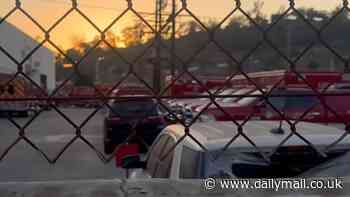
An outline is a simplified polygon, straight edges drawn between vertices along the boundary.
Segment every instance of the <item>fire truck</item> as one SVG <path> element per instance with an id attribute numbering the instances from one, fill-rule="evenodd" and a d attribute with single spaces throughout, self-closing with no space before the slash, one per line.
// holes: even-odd
<path id="1" fill-rule="evenodd" d="M 266 71 L 262 72 L 248 73 L 249 80 L 245 75 L 238 75 L 234 77 L 230 81 L 230 85 L 236 87 L 244 87 L 256 85 L 261 88 L 263 88 L 268 86 L 272 86 L 278 83 L 279 86 L 307 87 L 311 87 L 315 89 L 323 88 L 329 85 L 342 82 L 347 82 L 343 78 L 343 73 L 337 72 L 324 71 L 312 72 L 300 72 L 297 74 L 291 71 L 287 70 L 277 70 L 273 71 Z"/>
<path id="2" fill-rule="evenodd" d="M 80 107 L 91 107 L 96 106 L 98 101 L 95 99 L 97 96 L 97 94 L 94 88 L 89 86 L 73 86 L 70 91 L 68 95 L 68 96 L 70 99 L 69 104 L 72 105 Z"/>
<path id="3" fill-rule="evenodd" d="M 113 88 L 113 84 L 99 84 L 94 87 L 90 86 L 70 86 L 67 90 L 69 91 L 66 96 L 70 97 L 70 101 L 66 101 L 61 104 L 67 104 L 80 107 L 96 107 L 102 104 L 102 94 L 104 97 L 115 96 L 122 96 L 129 95 L 127 96 L 138 95 L 152 95 L 151 91 L 144 87 L 140 87 L 139 85 L 131 84 L 123 84 L 118 87 L 108 95 L 108 94 Z"/>
<path id="4" fill-rule="evenodd" d="M 236 76 L 230 81 L 232 88 L 237 91 L 228 95 L 242 95 L 242 96 L 231 98 L 226 98 L 217 102 L 231 117 L 228 116 L 215 106 L 211 106 L 205 111 L 204 116 L 208 119 L 213 119 L 221 121 L 226 121 L 232 118 L 236 120 L 243 120 L 249 118 L 264 120 L 280 120 L 281 116 L 269 105 L 271 104 L 285 115 L 288 119 L 296 119 L 300 118 L 304 121 L 328 123 L 334 123 L 346 121 L 350 121 L 350 105 L 348 104 L 350 89 L 350 82 L 343 73 L 333 72 L 304 72 L 300 73 L 305 80 L 301 79 L 298 75 L 289 71 L 274 71 L 270 72 L 248 73 L 249 79 L 242 75 Z M 262 89 L 270 91 L 270 95 L 285 95 L 278 97 L 269 96 L 268 103 L 261 97 L 262 93 L 255 87 L 257 86 Z M 320 89 L 326 92 L 328 96 L 322 96 L 320 100 L 317 96 L 299 96 L 302 95 L 312 95 L 316 93 L 309 87 L 311 86 L 314 89 Z M 195 112 L 201 112 L 205 105 L 201 105 L 195 109 Z M 303 116 L 303 113 L 311 107 L 313 107 L 309 113 Z M 326 103 L 327 107 L 322 104 L 321 100 Z M 241 93 L 245 88 L 247 93 Z M 335 96 L 340 93 L 342 96 Z M 276 88 L 276 83 L 280 84 Z M 327 90 L 323 89 L 328 86 Z"/>
<path id="5" fill-rule="evenodd" d="M 19 76 L 12 80 L 11 81 L 12 75 L 8 74 L 0 73 L 0 116 L 2 117 L 6 116 L 15 117 L 26 117 L 28 116 L 31 109 L 32 103 L 29 101 L 13 101 L 16 99 L 24 99 L 32 96 L 33 95 L 29 95 L 29 86 L 23 78 L 19 77 Z"/>
<path id="6" fill-rule="evenodd" d="M 243 88 L 249 86 L 254 86 L 256 85 L 261 88 L 279 83 L 279 86 L 283 86 L 286 85 L 295 87 L 299 86 L 301 87 L 305 87 L 308 85 L 313 88 L 321 88 L 331 84 L 343 82 L 350 82 L 345 80 L 343 74 L 339 72 L 300 72 L 300 75 L 288 70 L 276 70 L 274 71 L 269 71 L 249 73 L 246 75 L 251 79 L 249 79 L 244 75 L 237 75 L 230 80 L 226 77 L 218 77 L 196 76 L 202 83 L 202 85 L 198 84 L 196 81 L 188 79 L 178 80 L 171 86 L 170 91 L 170 96 L 183 96 L 194 95 L 202 93 L 207 89 L 208 90 L 218 88 L 233 88 L 231 87 L 239 88 Z M 171 82 L 171 77 L 168 76 L 166 80 L 168 86 Z"/>

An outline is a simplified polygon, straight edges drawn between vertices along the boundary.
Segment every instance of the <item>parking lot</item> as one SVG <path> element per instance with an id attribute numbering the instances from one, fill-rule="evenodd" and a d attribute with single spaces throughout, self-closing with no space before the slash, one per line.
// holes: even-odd
<path id="1" fill-rule="evenodd" d="M 48 163 L 39 153 L 23 140 L 13 147 L 0 164 L 0 181 L 34 181 L 57 180 L 94 179 L 102 178 L 107 179 L 119 178 L 124 176 L 124 171 L 115 167 L 114 160 L 105 165 L 90 147 L 78 138 L 62 155 L 54 165 Z M 30 125 L 26 130 L 26 136 L 48 155 L 52 160 L 60 151 L 75 135 L 75 129 L 61 116 L 54 110 L 42 112 Z M 98 111 L 82 129 L 83 136 L 93 145 L 103 153 L 103 111 Z M 18 130 L 8 119 L 0 118 L 1 131 L 0 136 L 2 140 L 2 144 L 0 144 L 0 150 L 1 154 L 18 136 Z M 92 113 L 94 109 L 80 108 L 58 108 L 65 114 L 75 123 L 79 125 Z M 28 118 L 16 118 L 15 121 L 22 126 L 30 119 Z M 335 127 L 342 128 L 345 127 L 340 124 L 334 124 Z"/>
<path id="2" fill-rule="evenodd" d="M 35 149 L 31 148 L 29 144 L 22 140 L 13 148 L 0 164 L 0 181 L 42 181 L 49 180 L 100 179 L 98 178 L 110 179 L 123 176 L 123 172 L 115 167 L 113 161 L 106 165 L 101 161 L 93 150 L 86 144 L 82 140 L 78 139 L 64 153 L 54 165 L 48 163 Z M 59 152 L 75 135 L 75 129 L 55 111 L 45 111 L 34 120 L 26 130 L 26 136 L 45 152 L 50 158 L 54 158 Z M 102 148 L 103 142 L 102 138 L 103 118 L 103 114 L 100 110 L 83 128 L 83 136 L 102 152 Z M 0 136 L 1 140 L 0 149 L 1 154 L 18 136 L 18 131 L 10 121 L 2 118 L 0 121 L 1 129 Z M 79 125 L 94 109 L 70 108 L 65 109 L 60 109 L 64 113 L 73 121 Z M 15 119 L 20 125 L 24 125 L 28 119 Z"/>

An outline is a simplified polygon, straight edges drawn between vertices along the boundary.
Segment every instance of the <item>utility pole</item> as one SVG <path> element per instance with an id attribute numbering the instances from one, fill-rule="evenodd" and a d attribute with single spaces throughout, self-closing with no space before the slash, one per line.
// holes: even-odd
<path id="1" fill-rule="evenodd" d="M 156 43 L 155 50 L 156 51 L 155 58 L 154 66 L 153 81 L 153 86 L 154 90 L 157 94 L 160 93 L 161 89 L 161 47 L 161 37 L 162 17 L 162 10 L 163 0 L 156 0 L 156 5 L 155 24 L 155 45 Z"/>
<path id="2" fill-rule="evenodd" d="M 100 76 L 101 68 L 100 70 L 101 63 L 104 59 L 104 57 L 100 56 L 102 57 L 98 57 L 95 65 L 95 84 L 99 84 L 100 82 Z"/>
<path id="3" fill-rule="evenodd" d="M 176 0 L 172 0 L 172 28 L 171 45 L 171 73 L 172 79 L 175 75 L 175 53 L 174 55 L 175 51 L 176 28 L 176 21 L 175 17 L 176 7 Z"/>
<path id="4" fill-rule="evenodd" d="M 293 50 L 292 41 L 292 33 L 293 27 L 291 26 L 295 24 L 294 23 L 297 19 L 297 17 L 293 15 L 288 15 L 286 19 L 285 19 L 287 23 L 287 30 L 286 35 L 287 33 L 286 37 L 287 37 L 286 41 L 287 47 L 286 45 L 287 53 L 287 57 L 290 59 L 292 59 L 292 48 Z"/>
<path id="5" fill-rule="evenodd" d="M 290 60 L 291 58 L 291 29 L 292 31 L 291 25 L 291 21 L 288 21 L 287 28 L 287 56 Z"/>

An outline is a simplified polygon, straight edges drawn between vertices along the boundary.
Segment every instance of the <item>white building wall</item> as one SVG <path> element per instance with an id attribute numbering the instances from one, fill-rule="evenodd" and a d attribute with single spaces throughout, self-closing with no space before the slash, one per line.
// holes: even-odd
<path id="1" fill-rule="evenodd" d="M 26 55 L 30 53 L 30 51 L 36 47 L 39 43 L 23 32 L 14 26 L 4 21 L 0 26 L 0 46 L 6 50 L 12 56 L 20 63 Z M 40 75 L 47 75 L 47 90 L 52 91 L 55 87 L 55 67 L 54 63 L 55 59 L 54 55 L 52 51 L 45 47 L 41 47 L 23 64 L 24 71 L 39 85 L 41 85 Z M 15 73 L 17 70 L 17 65 L 12 61 L 4 54 L 0 50 L 0 73 Z"/>

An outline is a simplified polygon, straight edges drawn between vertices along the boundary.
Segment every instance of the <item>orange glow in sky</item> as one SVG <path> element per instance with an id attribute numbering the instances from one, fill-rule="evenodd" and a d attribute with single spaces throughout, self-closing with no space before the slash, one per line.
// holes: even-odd
<path id="1" fill-rule="evenodd" d="M 91 41 L 99 33 L 88 22 L 74 10 L 66 19 L 50 32 L 50 39 L 59 46 L 64 49 L 71 47 L 74 43 L 81 40 L 86 41 Z M 102 30 L 106 27 L 127 8 L 127 4 L 125 0 L 77 0 L 80 10 L 85 14 Z M 71 8 L 71 0 L 21 0 L 23 9 L 27 11 L 31 16 L 41 24 L 43 28 L 48 29 L 62 16 Z M 188 0 L 188 8 L 202 20 L 215 19 L 219 20 L 225 17 L 235 6 L 235 0 Z M 26 33 L 35 38 L 39 37 L 43 38 L 44 34 L 29 20 L 20 12 L 16 12 L 6 20 L 13 24 Z M 343 2 L 339 0 L 295 0 L 297 7 L 312 7 L 318 10 L 322 10 L 333 9 Z M 263 12 L 268 15 L 278 10 L 282 7 L 286 8 L 290 5 L 288 0 L 260 0 L 264 2 Z M 133 0 L 133 6 L 135 10 L 145 12 L 154 12 L 155 8 L 155 0 Z M 115 25 L 110 29 L 116 34 L 120 36 L 120 32 L 123 28 L 131 23 L 135 15 L 129 12 Z M 0 5 L 0 17 L 3 17 L 10 9 L 14 7 L 14 0 L 1 0 Z M 250 9 L 254 1 L 252 0 L 241 0 L 243 9 Z M 153 16 L 149 16 L 145 18 L 152 24 Z M 181 1 L 177 0 L 179 6 Z"/>

